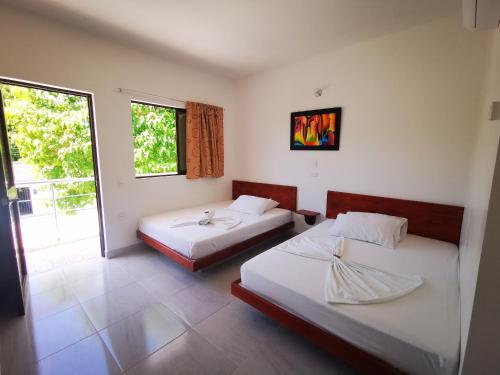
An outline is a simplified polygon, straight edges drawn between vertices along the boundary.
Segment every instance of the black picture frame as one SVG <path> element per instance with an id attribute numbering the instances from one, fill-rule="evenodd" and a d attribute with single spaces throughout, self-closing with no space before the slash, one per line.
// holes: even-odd
<path id="1" fill-rule="evenodd" d="M 339 150 L 340 142 L 341 123 L 342 111 L 342 107 L 334 107 L 332 108 L 328 108 L 296 112 L 291 113 L 290 124 L 290 150 L 331 150 L 335 151 Z M 295 144 L 294 136 L 295 134 L 295 120 L 297 117 L 319 115 L 323 115 L 325 114 L 335 114 L 335 122 L 334 139 L 334 143 L 330 145 L 299 145 Z"/>

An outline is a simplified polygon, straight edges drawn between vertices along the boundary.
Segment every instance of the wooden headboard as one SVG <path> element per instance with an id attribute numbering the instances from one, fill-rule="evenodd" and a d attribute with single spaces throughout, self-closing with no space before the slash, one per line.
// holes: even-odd
<path id="1" fill-rule="evenodd" d="M 280 203 L 278 207 L 290 210 L 295 211 L 297 207 L 297 187 L 293 186 L 280 185 L 261 183 L 242 181 L 233 180 L 232 185 L 232 199 L 235 200 L 241 195 L 250 195 L 265 198 L 270 198 Z"/>
<path id="2" fill-rule="evenodd" d="M 348 193 L 332 191 L 328 191 L 327 196 L 326 216 L 329 218 L 336 218 L 338 213 L 345 213 L 349 211 L 368 212 L 378 213 L 402 217 L 408 218 L 408 233 L 453 243 L 459 245 L 464 208 L 457 206 L 439 204 L 383 197 Z"/>

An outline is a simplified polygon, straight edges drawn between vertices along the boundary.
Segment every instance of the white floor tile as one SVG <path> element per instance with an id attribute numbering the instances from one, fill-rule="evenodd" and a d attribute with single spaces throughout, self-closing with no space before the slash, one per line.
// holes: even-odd
<path id="1" fill-rule="evenodd" d="M 81 304 L 97 330 L 100 330 L 133 314 L 141 310 L 147 306 L 157 302 L 146 290 L 136 283 L 133 283 L 126 286 L 109 292 L 103 295 L 93 298 Z"/>
<path id="2" fill-rule="evenodd" d="M 66 348 L 46 358 L 39 362 L 36 371 L 37 375 L 106 375 L 120 374 L 121 370 L 97 334 L 95 334 Z"/>
<path id="3" fill-rule="evenodd" d="M 52 354 L 91 335 L 96 332 L 88 318 L 80 306 L 75 306 L 64 311 L 41 319 L 32 321 L 32 325 L 31 330 L 33 346 L 37 360 L 39 360 Z"/>
<path id="4" fill-rule="evenodd" d="M 160 304 L 156 304 L 149 307 L 99 332 L 99 334 L 114 357 L 122 369 L 126 370 L 176 338 L 187 330 L 187 325 L 172 312 Z"/>

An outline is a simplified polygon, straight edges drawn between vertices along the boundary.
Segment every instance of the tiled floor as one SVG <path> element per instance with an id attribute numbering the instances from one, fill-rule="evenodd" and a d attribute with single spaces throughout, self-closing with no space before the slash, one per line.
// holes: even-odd
<path id="1" fill-rule="evenodd" d="M 193 274 L 186 271 L 155 251 L 140 245 L 120 257 L 107 259 L 87 255 L 33 273 L 29 279 L 29 298 L 26 316 L 0 321 L 0 356 L 2 375 L 15 374 L 141 374 L 355 374 L 350 368 L 276 324 L 230 294 L 230 282 L 238 278 L 240 265 L 247 259 L 283 240 L 279 238 L 266 243 L 240 256 L 204 271 Z"/>
<path id="2" fill-rule="evenodd" d="M 70 242 L 42 249 L 27 251 L 25 255 L 27 266 L 31 275 L 42 273 L 58 268 L 80 262 L 86 260 L 100 257 L 100 240 L 98 236 L 80 240 L 74 242 Z"/>

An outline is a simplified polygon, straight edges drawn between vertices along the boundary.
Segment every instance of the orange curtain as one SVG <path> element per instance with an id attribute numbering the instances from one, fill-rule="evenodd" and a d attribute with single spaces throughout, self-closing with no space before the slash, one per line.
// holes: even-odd
<path id="1" fill-rule="evenodd" d="M 224 174 L 224 150 L 223 127 L 223 109 L 219 107 L 198 103 L 190 102 L 186 102 L 186 109 L 187 118 L 186 125 L 186 158 L 187 178 L 194 179 L 205 177 L 222 177 Z"/>

